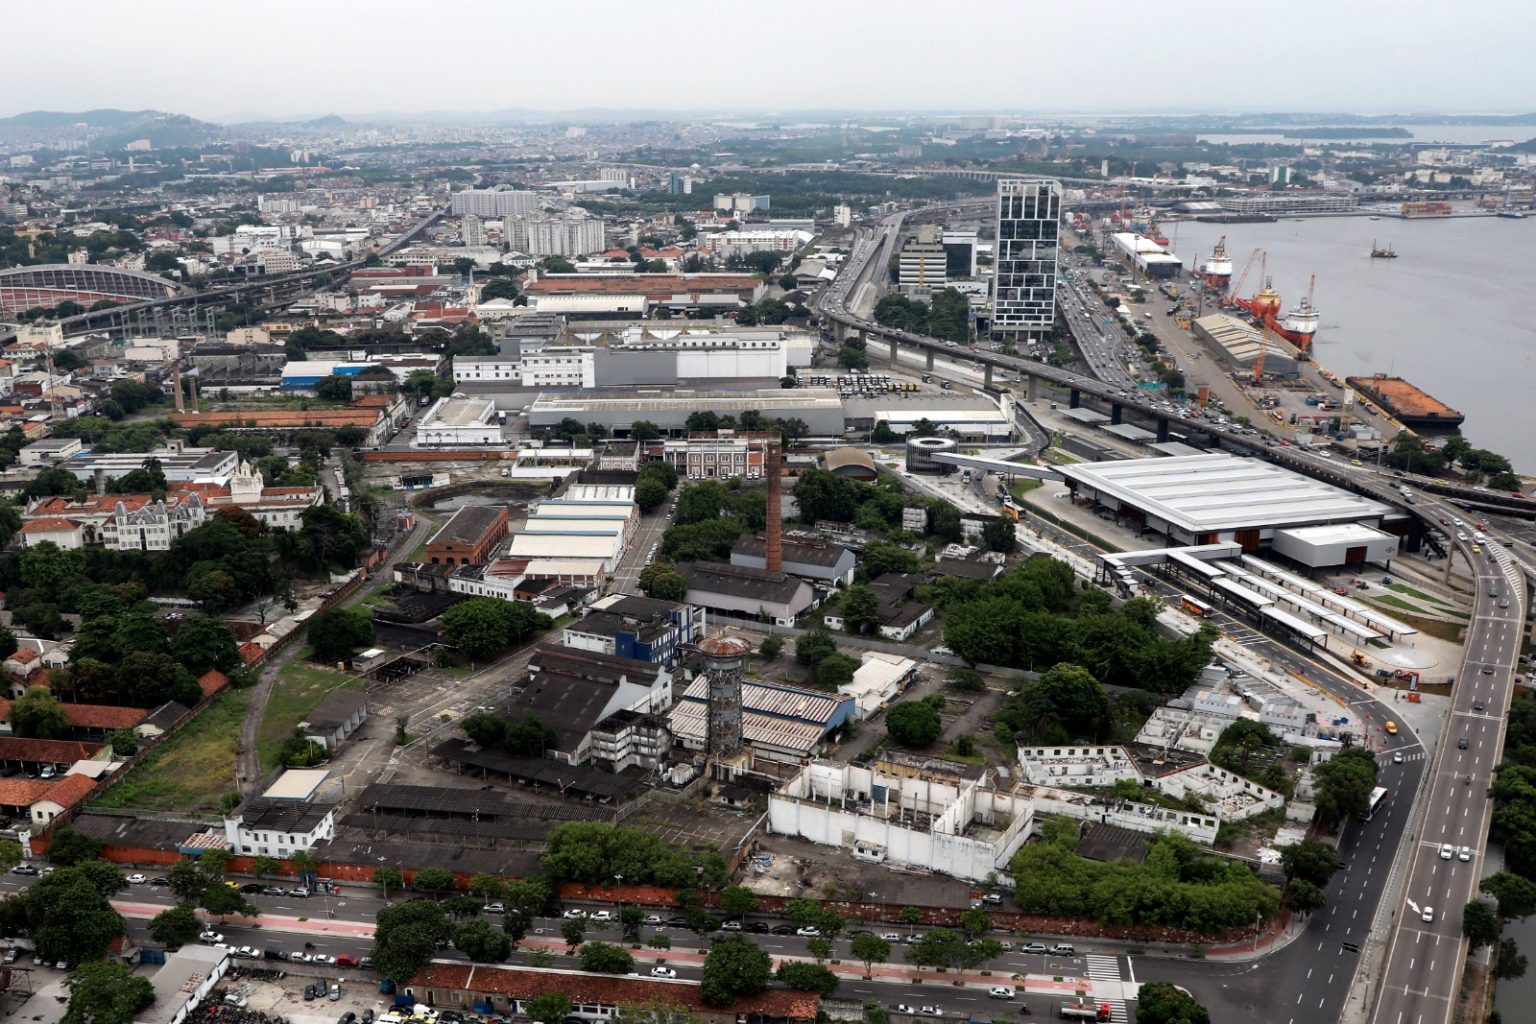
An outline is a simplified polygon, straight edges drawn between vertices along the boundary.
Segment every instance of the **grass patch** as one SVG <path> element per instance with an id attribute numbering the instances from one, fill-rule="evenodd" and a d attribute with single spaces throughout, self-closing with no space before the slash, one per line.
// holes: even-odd
<path id="1" fill-rule="evenodd" d="M 205 710 L 133 768 L 127 777 L 91 804 L 100 807 L 211 814 L 220 812 L 222 798 L 235 788 L 235 762 L 239 731 L 249 698 L 250 690 L 225 690 Z"/>
<path id="2" fill-rule="evenodd" d="M 412 550 L 405 560 L 408 563 L 420 563 L 424 559 L 427 542 L 424 541 Z"/>
<path id="3" fill-rule="evenodd" d="M 1042 486 L 1043 480 L 1032 478 L 1020 478 L 1010 482 L 1008 489 L 1013 498 L 1022 505 L 1025 494 Z"/>
<path id="4" fill-rule="evenodd" d="M 1412 612 L 1423 612 L 1427 610 L 1420 606 L 1391 595 L 1382 595 L 1368 599 L 1373 603 L 1392 607 Z"/>
<path id="5" fill-rule="evenodd" d="M 1452 643 L 1461 643 L 1464 626 L 1461 624 L 1409 613 L 1400 613 L 1393 616 L 1406 624 L 1415 627 L 1424 633 Z M 1369 603 L 1375 604 L 1388 599 L 1371 599 Z"/>
<path id="6" fill-rule="evenodd" d="M 1032 504 L 1024 507 L 1024 511 L 1029 514 L 1034 514 L 1071 533 L 1079 538 L 1103 550 L 1113 552 L 1123 550 L 1117 545 L 1112 544 L 1103 538 L 1069 520 L 1063 519 L 1041 505 Z"/>
<path id="7" fill-rule="evenodd" d="M 1411 596 L 1420 600 L 1447 606 L 1454 606 L 1445 598 L 1425 592 L 1406 584 L 1396 583 L 1391 585 L 1388 589 Z"/>
<path id="8" fill-rule="evenodd" d="M 317 706 L 327 693 L 336 688 L 361 689 L 363 680 L 302 660 L 308 649 L 277 673 L 258 734 L 258 749 L 263 772 L 276 768 L 281 745 L 297 724 Z"/>
<path id="9" fill-rule="evenodd" d="M 1048 462 L 1064 465 L 1075 464 L 1084 461 L 1078 457 L 1058 448 L 1052 447 L 1046 449 L 1041 456 Z"/>

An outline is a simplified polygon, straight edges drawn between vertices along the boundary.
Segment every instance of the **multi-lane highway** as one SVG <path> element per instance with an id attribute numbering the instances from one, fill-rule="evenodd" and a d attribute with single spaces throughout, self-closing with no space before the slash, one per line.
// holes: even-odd
<path id="1" fill-rule="evenodd" d="M 1524 632 L 1527 611 L 1524 574 L 1506 550 L 1493 543 L 1483 553 L 1474 553 L 1468 540 L 1455 542 L 1475 569 L 1478 588 L 1474 613 L 1465 644 L 1465 655 L 1453 690 L 1451 718 L 1432 769 L 1421 822 L 1414 833 L 1402 904 L 1398 907 L 1386 955 L 1374 993 L 1376 1024 L 1442 1024 L 1452 1018 L 1467 950 L 1461 933 L 1463 905 L 1476 898 L 1491 810 L 1487 791 L 1501 756 L 1505 721 Z M 1454 523 L 1459 510 L 1434 500 L 1428 510 Z M 1470 849 L 1470 861 L 1459 859 L 1462 846 Z"/>
<path id="2" fill-rule="evenodd" d="M 1404 831 L 1413 825 L 1401 906 L 1390 909 L 1390 940 L 1382 962 L 1370 970 L 1380 981 L 1366 993 L 1378 1024 L 1441 1024 L 1449 1019 L 1466 952 L 1460 937 L 1461 907 L 1475 896 L 1490 814 L 1485 792 L 1502 748 L 1503 725 L 1527 616 L 1526 583 L 1535 566 L 1497 545 L 1476 553 L 1468 541 L 1451 541 L 1470 564 L 1479 585 L 1445 741 L 1432 755 L 1405 731 L 1383 754 L 1383 779 L 1393 795 L 1386 812 L 1346 835 L 1342 848 L 1349 859 L 1330 889 L 1330 910 L 1306 923 L 1307 934 L 1281 952 L 1239 971 L 1244 980 L 1234 993 L 1225 981 L 1212 991 L 1213 975 L 1232 974 L 1232 968 L 1187 965 L 1177 970 L 1198 994 L 1250 1017 L 1294 1024 L 1301 1020 L 1335 1019 L 1343 1012 L 1354 970 L 1353 949 L 1367 950 L 1379 899 L 1386 890 Z M 1191 427 L 1231 445 L 1397 506 L 1402 496 L 1379 476 L 1354 472 L 1303 450 L 1270 448 L 1254 431 L 1194 420 L 1139 395 L 1126 395 L 1117 381 L 1101 381 L 995 353 L 961 351 L 949 356 L 1031 375 L 1127 409 Z M 880 236 L 860 242 L 820 304 L 824 316 L 843 327 L 935 353 L 943 342 L 881 327 L 849 311 L 845 299 L 869 271 Z M 1427 527 L 1454 536 L 1454 521 L 1461 513 L 1442 499 L 1426 495 L 1404 510 L 1419 517 Z M 1420 823 L 1407 821 L 1425 766 L 1432 765 Z M 1387 713 L 1373 699 L 1352 700 L 1365 721 L 1378 725 Z M 900 223 L 899 215 L 882 223 L 887 242 Z M 1442 843 L 1453 846 L 1451 860 L 1442 859 Z M 1469 861 L 1459 860 L 1462 846 L 1468 847 Z M 1402 752 L 1402 764 L 1387 756 Z"/>

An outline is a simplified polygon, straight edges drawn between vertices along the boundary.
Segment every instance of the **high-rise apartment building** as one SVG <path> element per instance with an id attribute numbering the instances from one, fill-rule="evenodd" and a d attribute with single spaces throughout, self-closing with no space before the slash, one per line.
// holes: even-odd
<path id="1" fill-rule="evenodd" d="M 995 333 L 1022 336 L 1045 335 L 1054 324 L 1058 234 L 1062 188 L 1058 181 L 1009 178 L 998 181 L 998 213 L 995 245 L 992 328 Z"/>
<path id="2" fill-rule="evenodd" d="M 460 216 L 470 213 L 482 218 L 497 218 L 512 215 L 529 215 L 538 209 L 538 196 L 535 192 L 504 189 L 466 190 L 452 194 L 449 213 Z"/>
<path id="3" fill-rule="evenodd" d="M 486 245 L 486 236 L 482 219 L 474 214 L 465 214 L 461 221 L 461 236 L 466 247 L 479 247 Z"/>
<path id="4" fill-rule="evenodd" d="M 572 256 L 600 252 L 605 248 L 604 225 L 600 218 L 567 216 L 562 218 L 530 219 L 526 224 L 527 236 L 526 254 L 536 256 Z"/>

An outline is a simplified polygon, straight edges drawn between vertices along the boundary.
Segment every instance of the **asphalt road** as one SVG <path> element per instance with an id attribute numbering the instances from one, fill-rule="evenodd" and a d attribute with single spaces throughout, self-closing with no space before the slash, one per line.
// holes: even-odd
<path id="1" fill-rule="evenodd" d="M 1455 541 L 1477 573 L 1478 593 L 1458 678 L 1452 694 L 1452 719 L 1429 782 L 1422 828 L 1416 837 L 1407 877 L 1404 906 L 1399 907 L 1380 978 L 1373 1019 L 1381 1024 L 1435 1024 L 1452 1019 L 1466 949 L 1461 935 L 1462 907 L 1476 896 L 1492 808 L 1486 793 L 1501 756 L 1505 721 L 1527 616 L 1524 579 L 1507 551 L 1497 543 L 1488 546 L 1496 561 L 1471 553 L 1469 542 Z M 1471 847 L 1472 861 L 1444 858 L 1442 845 Z M 1448 518 L 1458 513 L 1454 507 L 1425 498 L 1431 509 Z"/>

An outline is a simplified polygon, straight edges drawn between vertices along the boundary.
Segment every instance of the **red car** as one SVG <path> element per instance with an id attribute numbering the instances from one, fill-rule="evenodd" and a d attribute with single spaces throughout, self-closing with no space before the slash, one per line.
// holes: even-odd
<path id="1" fill-rule="evenodd" d="M 348 955 L 338 955 L 336 959 L 337 966 L 344 967 L 355 967 L 359 966 L 359 962 L 356 957 Z"/>

